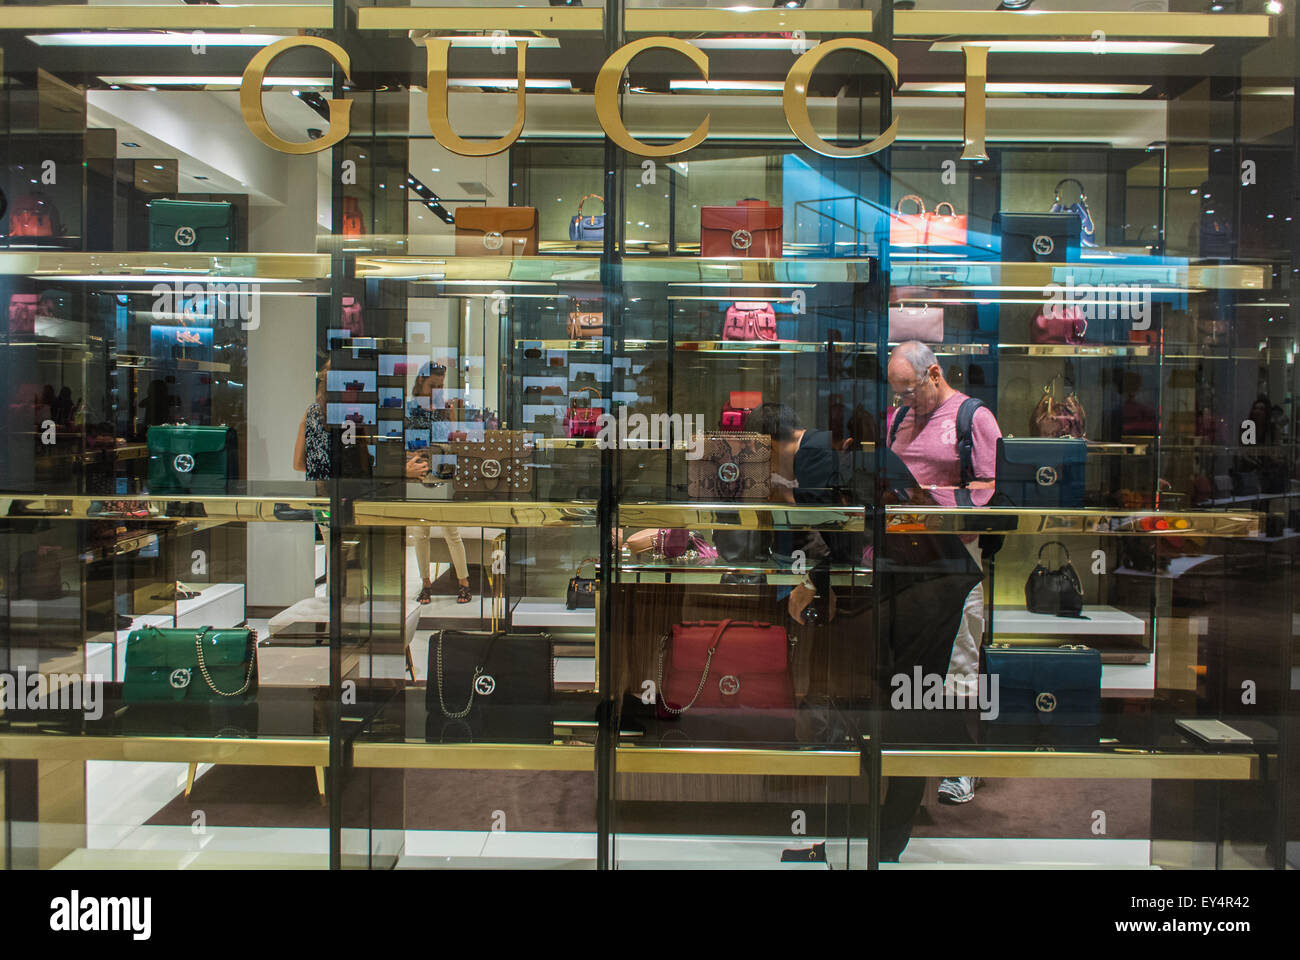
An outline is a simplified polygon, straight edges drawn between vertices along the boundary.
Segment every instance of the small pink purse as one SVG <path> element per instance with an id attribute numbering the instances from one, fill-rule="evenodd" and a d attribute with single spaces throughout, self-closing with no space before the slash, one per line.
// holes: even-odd
<path id="1" fill-rule="evenodd" d="M 927 305 L 921 307 L 891 306 L 888 312 L 888 341 L 894 343 L 914 340 L 926 343 L 942 343 L 944 338 L 944 312 L 942 307 L 931 307 Z"/>

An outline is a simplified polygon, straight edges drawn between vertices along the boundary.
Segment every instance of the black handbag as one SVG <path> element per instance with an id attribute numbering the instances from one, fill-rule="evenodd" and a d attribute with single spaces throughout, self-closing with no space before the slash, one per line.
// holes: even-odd
<path id="1" fill-rule="evenodd" d="M 1013 648 L 1006 644 L 995 644 L 984 649 L 984 671 L 991 681 L 996 678 L 998 715 L 990 720 L 984 732 L 989 743 L 1057 743 L 1096 744 L 1101 720 L 1101 656 L 1098 650 L 1079 645 L 1054 648 L 1029 647 Z"/>
<path id="2" fill-rule="evenodd" d="M 552 640 L 549 634 L 519 634 L 444 630 L 433 633 L 429 645 L 426 694 L 427 713 L 426 739 L 432 742 L 506 742 L 551 741 L 552 735 L 550 704 L 555 681 Z"/>
<path id="3" fill-rule="evenodd" d="M 714 544 L 721 559 L 734 563 L 763 563 L 769 559 L 772 535 L 769 531 L 752 530 L 717 529 L 713 533 Z"/>
<path id="4" fill-rule="evenodd" d="M 1059 541 L 1050 541 L 1041 547 L 1038 555 L 1039 561 L 1029 575 L 1025 585 L 1026 608 L 1032 613 L 1047 614 L 1063 617 L 1081 617 L 1083 604 L 1083 591 L 1076 572 L 1071 563 L 1067 548 Z M 1059 546 L 1065 555 L 1064 562 L 1054 570 L 1047 567 L 1042 560 L 1043 551 L 1050 545 Z"/>
<path id="5" fill-rule="evenodd" d="M 722 575 L 719 582 L 724 585 L 736 585 L 745 586 L 768 585 L 766 574 L 758 573 L 729 572 Z"/>
<path id="6" fill-rule="evenodd" d="M 592 558 L 587 558 L 580 562 L 573 577 L 569 579 L 566 596 L 566 609 L 571 610 L 582 608 L 594 608 L 598 581 L 597 577 L 585 578 L 581 576 L 582 570 L 587 564 L 592 564 L 594 573 L 596 561 Z"/>

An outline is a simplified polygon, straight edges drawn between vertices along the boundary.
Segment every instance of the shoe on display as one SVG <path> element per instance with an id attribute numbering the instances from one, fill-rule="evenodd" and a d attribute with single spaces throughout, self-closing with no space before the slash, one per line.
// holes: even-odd
<path id="1" fill-rule="evenodd" d="M 953 805 L 967 803 L 973 799 L 980 779 L 976 777 L 956 777 L 943 779 L 938 788 L 938 798 L 941 803 Z"/>

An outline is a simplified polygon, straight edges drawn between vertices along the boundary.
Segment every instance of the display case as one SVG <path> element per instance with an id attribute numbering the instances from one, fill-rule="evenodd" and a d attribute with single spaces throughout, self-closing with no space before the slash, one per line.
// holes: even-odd
<path id="1" fill-rule="evenodd" d="M 919 865 L 1294 868 L 1296 435 L 1294 11 L 1092 1 L 1015 11 L 962 0 L 815 0 L 755 9 L 668 0 L 488 7 L 447 1 L 425 6 L 7 6 L 0 113 L 0 300 L 7 308 L 0 387 L 10 406 L 1 468 L 0 746 L 6 867 L 191 866 L 891 869 Z"/>

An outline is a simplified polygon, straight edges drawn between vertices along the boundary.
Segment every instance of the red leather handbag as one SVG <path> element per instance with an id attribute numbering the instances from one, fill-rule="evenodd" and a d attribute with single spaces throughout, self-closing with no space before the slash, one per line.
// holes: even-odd
<path id="1" fill-rule="evenodd" d="M 789 667 L 790 644 L 784 629 L 767 623 L 723 620 L 676 623 L 667 635 L 661 638 L 658 663 L 657 712 L 661 718 L 671 719 L 697 708 L 788 710 L 794 707 L 793 681 Z"/>
<path id="2" fill-rule="evenodd" d="M 10 298 L 8 309 L 9 327 L 10 333 L 31 334 L 35 332 L 35 321 L 37 310 L 38 298 L 36 294 L 13 294 Z"/>
<path id="3" fill-rule="evenodd" d="M 777 341 L 775 313 L 769 302 L 736 302 L 728 307 L 723 334 L 723 340 L 744 341 Z"/>
<path id="4" fill-rule="evenodd" d="M 1083 343 L 1087 328 L 1087 322 L 1082 309 L 1077 306 L 1048 305 L 1038 312 L 1033 321 L 1030 331 L 1030 339 L 1032 344 L 1072 344 Z"/>
<path id="5" fill-rule="evenodd" d="M 363 236 L 366 232 L 364 220 L 359 199 L 352 197 L 343 197 L 341 235 L 350 237 Z"/>
<path id="6" fill-rule="evenodd" d="M 57 207 L 43 193 L 31 192 L 19 198 L 11 210 L 9 220 L 9 236 L 14 237 L 47 238 L 62 237 L 63 227 Z"/>
<path id="7" fill-rule="evenodd" d="M 723 406 L 719 426 L 723 431 L 734 432 L 743 432 L 745 428 L 745 423 L 750 412 L 763 404 L 762 393 L 755 391 L 731 391 L 729 401 Z"/>
<path id="8" fill-rule="evenodd" d="M 571 396 L 570 403 L 563 422 L 568 438 L 595 438 L 599 432 L 599 418 L 603 411 L 599 408 L 592 406 L 588 397 L 587 406 L 575 406 L 576 396 Z M 599 399 L 601 395 L 595 388 L 589 387 L 575 388 L 574 395 L 586 391 Z"/>
<path id="9" fill-rule="evenodd" d="M 747 199 L 734 206 L 706 206 L 701 208 L 700 253 L 702 257 L 739 257 L 780 258 L 782 254 L 783 209 L 779 207 L 770 207 L 766 201 Z"/>

